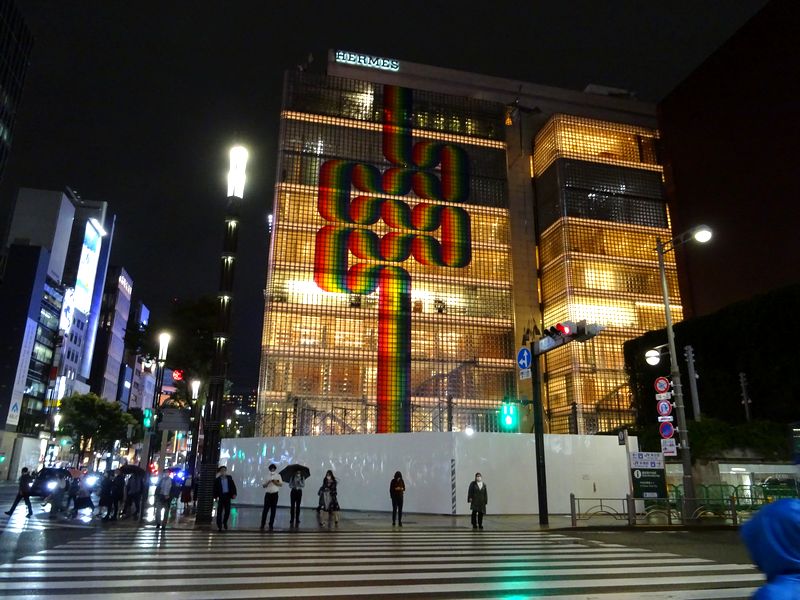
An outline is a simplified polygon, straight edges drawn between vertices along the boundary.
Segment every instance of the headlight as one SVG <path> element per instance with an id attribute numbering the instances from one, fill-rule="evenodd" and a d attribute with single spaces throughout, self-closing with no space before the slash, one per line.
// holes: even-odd
<path id="1" fill-rule="evenodd" d="M 87 476 L 85 480 L 86 484 L 90 486 L 94 486 L 96 484 L 97 480 L 97 476 Z"/>
<path id="2" fill-rule="evenodd" d="M 46 484 L 46 488 L 51 491 L 56 489 L 57 485 L 57 482 L 55 481 L 51 481 Z"/>

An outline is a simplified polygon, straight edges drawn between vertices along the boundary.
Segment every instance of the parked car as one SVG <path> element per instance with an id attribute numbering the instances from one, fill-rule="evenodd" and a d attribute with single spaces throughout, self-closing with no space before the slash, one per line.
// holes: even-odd
<path id="1" fill-rule="evenodd" d="M 58 468 L 46 467 L 37 472 L 31 485 L 31 496 L 45 497 L 51 494 L 55 487 L 59 474 L 63 474 L 68 483 L 71 479 L 70 471 L 65 468 Z"/>

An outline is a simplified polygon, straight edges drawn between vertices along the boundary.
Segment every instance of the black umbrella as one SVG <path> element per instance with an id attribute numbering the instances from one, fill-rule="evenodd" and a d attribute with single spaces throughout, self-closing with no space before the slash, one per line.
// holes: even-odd
<path id="1" fill-rule="evenodd" d="M 302 465 L 296 464 L 291 464 L 286 467 L 279 472 L 283 481 L 289 483 L 293 478 L 296 472 L 300 472 L 305 479 L 308 479 L 310 476 L 310 471 L 308 467 Z"/>
<path id="2" fill-rule="evenodd" d="M 140 467 L 135 465 L 126 464 L 119 467 L 120 470 L 123 475 L 133 474 L 134 475 L 144 475 L 145 473 L 144 469 Z"/>

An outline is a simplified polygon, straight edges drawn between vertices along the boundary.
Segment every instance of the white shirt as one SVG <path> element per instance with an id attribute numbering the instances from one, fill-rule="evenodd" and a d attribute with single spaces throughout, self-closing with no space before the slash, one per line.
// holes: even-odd
<path id="1" fill-rule="evenodd" d="M 271 473 L 263 484 L 263 487 L 266 488 L 266 493 L 278 493 L 281 485 L 282 485 L 282 480 L 280 476 L 277 471 Z"/>

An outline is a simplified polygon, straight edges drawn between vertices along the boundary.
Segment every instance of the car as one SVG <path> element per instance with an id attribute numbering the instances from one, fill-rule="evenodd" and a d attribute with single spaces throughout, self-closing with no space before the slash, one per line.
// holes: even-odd
<path id="1" fill-rule="evenodd" d="M 72 478 L 68 469 L 60 468 L 46 467 L 37 472 L 34 477 L 30 490 L 30 495 L 37 497 L 45 497 L 51 494 L 55 488 L 59 475 L 63 475 L 68 484 Z"/>

